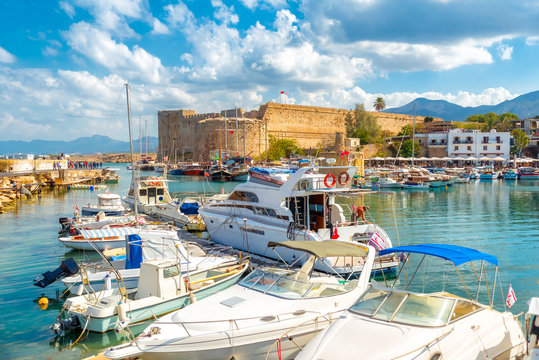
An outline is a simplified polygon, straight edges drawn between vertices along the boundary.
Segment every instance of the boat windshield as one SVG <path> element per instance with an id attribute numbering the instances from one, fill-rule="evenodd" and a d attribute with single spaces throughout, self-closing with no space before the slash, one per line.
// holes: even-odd
<path id="1" fill-rule="evenodd" d="M 438 296 L 408 293 L 404 292 L 396 292 L 389 289 L 379 289 L 372 287 L 350 308 L 351 311 L 377 319 L 382 320 L 421 326 L 441 326 L 447 324 L 457 299 L 451 299 Z M 453 315 L 450 320 L 454 320 L 458 317 Z M 459 317 L 465 314 L 459 314 Z M 463 302 L 458 300 L 459 303 Z"/>
<path id="2" fill-rule="evenodd" d="M 321 297 L 336 295 L 350 291 L 355 287 L 357 280 L 347 281 L 340 281 L 336 280 L 333 282 L 318 282 L 314 279 L 309 280 L 298 280 L 294 278 L 295 272 L 276 273 L 272 272 L 268 272 L 258 269 L 253 271 L 247 276 L 239 282 L 240 285 L 254 290 L 284 298 L 293 299 Z M 328 277 L 327 280 L 332 278 Z"/>

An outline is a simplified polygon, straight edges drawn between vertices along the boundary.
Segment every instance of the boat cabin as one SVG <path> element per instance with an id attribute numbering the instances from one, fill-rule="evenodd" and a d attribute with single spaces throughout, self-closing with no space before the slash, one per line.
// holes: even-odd
<path id="1" fill-rule="evenodd" d="M 138 289 L 135 298 L 140 299 L 151 296 L 155 296 L 163 298 L 171 298 L 175 296 L 187 292 L 186 284 L 180 270 L 180 264 L 176 261 L 165 259 L 153 259 L 141 263 L 140 268 L 140 278 L 138 284 Z"/>
<path id="2" fill-rule="evenodd" d="M 148 205 L 153 205 L 172 202 L 172 200 L 169 194 L 167 186 L 163 178 L 153 177 L 141 177 L 138 181 L 138 199 L 141 204 Z M 131 187 L 129 195 L 133 196 L 133 191 Z"/>
<path id="3" fill-rule="evenodd" d="M 119 195 L 115 194 L 108 194 L 104 193 L 106 194 L 99 194 L 97 195 L 99 207 L 103 208 L 107 208 L 122 207 L 121 197 Z"/>

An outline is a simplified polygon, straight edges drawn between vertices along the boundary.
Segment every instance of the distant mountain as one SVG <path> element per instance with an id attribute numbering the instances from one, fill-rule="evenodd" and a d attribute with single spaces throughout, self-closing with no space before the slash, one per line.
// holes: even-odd
<path id="1" fill-rule="evenodd" d="M 72 141 L 61 141 L 33 140 L 28 142 L 24 141 L 0 141 L 0 154 L 33 154 L 37 155 L 42 154 L 85 154 L 108 153 L 123 153 L 130 152 L 130 145 L 128 141 L 123 141 L 112 139 L 106 136 L 95 135 L 91 137 L 82 137 Z M 134 152 L 140 152 L 139 144 L 142 143 L 142 151 L 146 152 L 146 139 L 145 137 L 140 140 L 133 140 Z M 148 152 L 154 152 L 158 145 L 158 137 L 148 137 Z"/>
<path id="2" fill-rule="evenodd" d="M 521 119 L 534 116 L 539 115 L 539 90 L 519 96 L 514 99 L 505 101 L 496 105 L 485 105 L 474 107 L 464 107 L 442 100 L 430 100 L 423 98 L 418 98 L 411 102 L 403 106 L 397 108 L 385 109 L 384 112 L 391 113 L 408 114 L 413 115 L 414 111 L 414 103 L 415 105 L 415 115 L 438 117 L 446 121 L 465 121 L 468 116 L 476 114 L 483 114 L 491 112 L 498 114 L 509 112 L 516 115 Z"/>

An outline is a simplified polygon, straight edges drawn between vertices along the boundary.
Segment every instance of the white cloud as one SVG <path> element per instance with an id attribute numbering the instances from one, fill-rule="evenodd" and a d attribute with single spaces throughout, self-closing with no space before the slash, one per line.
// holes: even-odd
<path id="1" fill-rule="evenodd" d="M 2 47 L 0 47 L 0 63 L 12 63 L 16 61 L 16 57 L 7 51 Z"/>
<path id="2" fill-rule="evenodd" d="M 274 9 L 281 8 L 285 7 L 287 1 L 285 0 L 240 0 L 243 5 L 251 10 L 255 10 L 257 7 L 266 8 L 272 8 Z"/>
<path id="3" fill-rule="evenodd" d="M 109 34 L 93 27 L 89 24 L 82 22 L 72 25 L 68 31 L 64 33 L 65 38 L 70 46 L 92 60 L 112 71 L 122 72 L 127 77 L 133 79 L 140 79 L 152 82 L 158 82 L 162 80 L 162 74 L 164 69 L 159 58 L 153 56 L 140 47 L 134 46 L 131 51 L 125 44 L 114 41 Z"/>
<path id="4" fill-rule="evenodd" d="M 24 120 L 24 118 L 19 118 L 7 112 L 2 112 L 0 115 L 0 140 L 28 139 L 41 138 L 42 135 L 48 133 L 52 130 L 52 126 L 49 124 L 31 123 Z"/>
<path id="5" fill-rule="evenodd" d="M 525 40 L 527 46 L 534 46 L 539 44 L 539 36 L 530 36 L 526 38 L 526 42 Z"/>
<path id="6" fill-rule="evenodd" d="M 58 50 L 49 46 L 45 46 L 47 47 L 43 48 L 42 52 L 44 56 L 49 56 L 53 57 L 57 55 L 58 54 Z"/>
<path id="7" fill-rule="evenodd" d="M 511 60 L 513 51 L 513 47 L 504 44 L 500 44 L 498 48 L 498 51 L 501 59 L 504 60 Z"/>
<path id="8" fill-rule="evenodd" d="M 183 2 L 179 2 L 178 4 L 174 5 L 168 5 L 163 9 L 167 12 L 166 20 L 169 25 L 176 28 L 180 26 L 190 27 L 195 21 L 194 15 Z"/>
<path id="9" fill-rule="evenodd" d="M 153 26 L 152 33 L 155 34 L 169 34 L 170 32 L 170 31 L 167 27 L 167 26 L 157 19 L 154 18 L 153 21 Z"/>
<path id="10" fill-rule="evenodd" d="M 222 0 L 211 0 L 212 6 L 217 9 L 214 13 L 214 17 L 218 20 L 222 21 L 224 23 L 236 24 L 240 21 L 238 15 L 234 13 L 234 8 L 232 5 L 229 9 L 225 4 L 223 4 Z"/>
<path id="11" fill-rule="evenodd" d="M 60 7 L 72 20 L 76 12 L 73 6 L 69 3 L 65 1 L 60 1 L 59 4 Z"/>

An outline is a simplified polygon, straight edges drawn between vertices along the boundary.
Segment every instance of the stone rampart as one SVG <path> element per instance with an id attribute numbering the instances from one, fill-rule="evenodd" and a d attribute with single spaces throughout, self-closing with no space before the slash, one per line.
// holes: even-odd
<path id="1" fill-rule="evenodd" d="M 299 147 L 306 149 L 322 147 L 326 148 L 334 146 L 336 133 L 341 132 L 345 133 L 345 117 L 352 110 L 299 105 L 272 103 L 262 104 L 259 109 L 246 112 L 242 109 L 237 109 L 239 122 L 246 121 L 248 129 L 246 133 L 247 152 L 256 157 L 265 151 L 267 142 L 266 135 L 281 138 L 294 139 Z M 159 146 L 159 152 L 161 156 L 180 154 L 184 151 L 193 152 L 195 161 L 208 160 L 210 150 L 218 148 L 218 128 L 224 128 L 224 117 L 228 118 L 228 128 L 234 128 L 236 108 L 215 113 L 197 114 L 192 110 L 167 110 L 158 112 Z M 368 112 L 376 117 L 379 127 L 391 135 L 396 135 L 406 124 L 412 124 L 413 116 L 409 115 L 378 112 Z M 229 141 L 231 152 L 237 151 L 235 147 L 236 141 Z M 416 116 L 416 124 L 423 123 L 424 117 Z M 235 139 L 235 135 L 228 134 L 227 137 Z M 222 139 L 223 147 L 226 142 Z"/>

